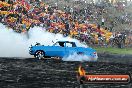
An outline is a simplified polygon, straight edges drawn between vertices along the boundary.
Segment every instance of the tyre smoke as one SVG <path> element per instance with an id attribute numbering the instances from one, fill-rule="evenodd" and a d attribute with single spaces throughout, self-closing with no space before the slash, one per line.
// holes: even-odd
<path id="1" fill-rule="evenodd" d="M 97 58 L 99 57 L 97 57 L 93 59 L 92 59 L 86 55 L 79 55 L 76 53 L 72 54 L 74 55 L 70 55 L 67 57 L 62 58 L 63 61 L 79 61 L 83 62 L 88 61 L 97 61 Z"/>
<path id="2" fill-rule="evenodd" d="M 70 38 L 71 37 L 63 37 L 63 35 L 59 34 L 55 34 L 47 32 L 46 32 L 44 28 L 38 27 L 31 28 L 27 33 L 17 33 L 15 32 L 11 29 L 6 27 L 5 25 L 1 24 L 0 25 L 0 57 L 15 57 L 30 58 L 34 56 L 29 55 L 29 48 L 32 43 L 32 45 L 36 44 L 36 42 L 40 43 L 42 45 L 51 45 L 57 41 L 61 40 L 65 41 L 64 40 L 72 41 L 76 42 L 78 46 L 85 46 L 86 48 L 86 45 L 80 43 L 78 40 Z"/>

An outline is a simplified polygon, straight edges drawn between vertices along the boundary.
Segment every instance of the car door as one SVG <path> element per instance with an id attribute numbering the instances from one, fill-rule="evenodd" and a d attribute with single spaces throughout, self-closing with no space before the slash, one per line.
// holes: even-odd
<path id="1" fill-rule="evenodd" d="M 53 54 L 50 56 L 59 57 L 63 57 L 65 54 L 65 46 L 61 46 L 60 45 L 58 41 L 53 47 L 52 45 L 52 50 L 49 52 Z M 64 44 L 65 45 L 65 41 Z"/>
<path id="2" fill-rule="evenodd" d="M 65 50 L 65 56 L 67 56 L 75 54 L 77 52 L 77 48 L 72 46 L 72 44 L 70 43 L 66 43 L 66 50 L 65 48 L 66 52 Z"/>

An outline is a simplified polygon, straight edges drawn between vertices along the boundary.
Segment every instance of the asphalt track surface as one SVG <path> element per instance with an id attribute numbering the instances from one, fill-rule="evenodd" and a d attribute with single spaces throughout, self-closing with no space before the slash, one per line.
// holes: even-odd
<path id="1" fill-rule="evenodd" d="M 59 60 L 37 60 L 33 58 L 24 59 L 12 58 L 0 58 L 0 88 L 80 88 L 80 86 L 78 82 L 77 83 L 77 78 L 76 78 L 78 66 L 80 65 L 80 62 L 66 62 Z M 87 72 L 88 73 L 94 73 L 92 74 L 99 73 L 106 73 L 110 74 L 113 73 L 128 74 L 132 74 L 132 64 L 123 63 L 119 63 L 107 62 L 103 61 L 105 62 L 85 62 L 81 63 Z M 82 87 L 87 88 L 132 88 L 132 82 L 128 83 L 130 84 L 86 84 Z"/>

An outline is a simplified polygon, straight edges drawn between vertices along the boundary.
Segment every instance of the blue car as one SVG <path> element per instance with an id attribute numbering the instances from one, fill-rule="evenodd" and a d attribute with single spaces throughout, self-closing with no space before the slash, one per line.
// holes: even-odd
<path id="1" fill-rule="evenodd" d="M 68 57 L 69 55 L 73 55 L 75 53 L 79 55 L 84 55 L 88 56 L 91 60 L 97 60 L 98 56 L 97 57 L 97 52 L 93 49 L 89 47 L 88 48 L 82 47 L 77 47 L 76 43 L 75 42 L 65 41 L 59 41 L 55 43 L 51 46 L 46 46 L 42 45 L 39 43 L 38 43 L 35 45 L 30 47 L 29 51 L 30 55 L 34 55 L 35 58 L 40 59 L 48 57 L 61 57 L 59 58 Z"/>

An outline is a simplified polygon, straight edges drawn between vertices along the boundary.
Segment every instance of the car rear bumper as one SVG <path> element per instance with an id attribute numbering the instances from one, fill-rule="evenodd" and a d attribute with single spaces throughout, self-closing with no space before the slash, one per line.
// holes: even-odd
<path id="1" fill-rule="evenodd" d="M 93 61 L 97 61 L 98 57 L 97 55 L 93 57 L 90 57 L 90 60 Z"/>

